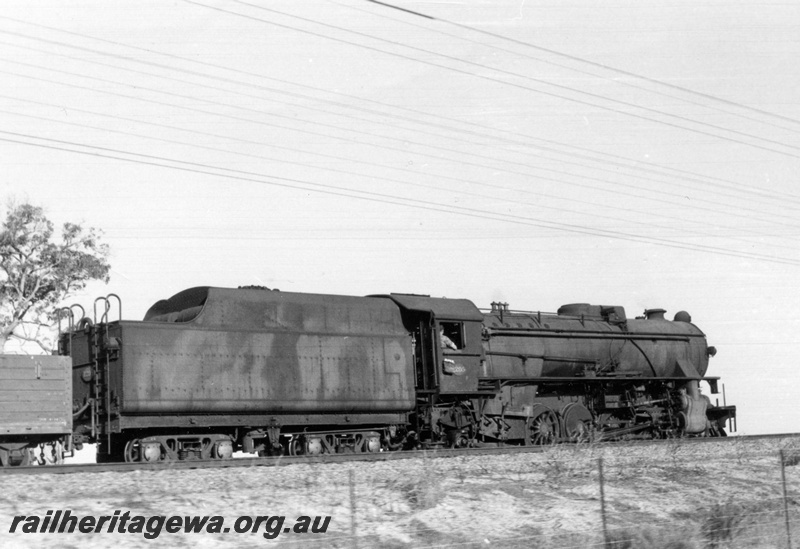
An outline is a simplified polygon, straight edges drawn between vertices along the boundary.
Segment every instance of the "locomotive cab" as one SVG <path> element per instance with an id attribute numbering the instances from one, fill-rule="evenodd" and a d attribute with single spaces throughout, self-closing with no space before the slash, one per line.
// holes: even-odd
<path id="1" fill-rule="evenodd" d="M 481 338 L 481 332 L 483 316 L 471 301 L 463 299 L 432 298 L 428 296 L 409 294 L 391 294 L 383 297 L 389 297 L 400 307 L 405 325 L 413 337 L 418 394 L 459 395 L 478 393 L 478 381 L 484 356 Z"/>
<path id="2" fill-rule="evenodd" d="M 479 380 L 485 357 L 482 341 L 482 327 L 483 315 L 471 301 L 463 299 L 432 298 L 428 296 L 404 294 L 391 294 L 387 296 L 398 305 L 406 328 L 412 336 L 416 378 L 417 407 L 411 419 L 411 429 L 415 431 L 419 443 L 428 447 L 443 446 L 466 446 L 472 438 L 471 425 L 475 422 L 468 399 L 481 397 Z"/>

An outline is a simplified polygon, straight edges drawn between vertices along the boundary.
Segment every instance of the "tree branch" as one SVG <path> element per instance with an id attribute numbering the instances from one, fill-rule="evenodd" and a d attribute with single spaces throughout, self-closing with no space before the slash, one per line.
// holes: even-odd
<path id="1" fill-rule="evenodd" d="M 52 351 L 52 347 L 46 345 L 39 339 L 32 337 L 27 336 L 23 334 L 12 333 L 9 337 L 12 337 L 23 341 L 37 344 L 43 352 L 49 353 Z"/>

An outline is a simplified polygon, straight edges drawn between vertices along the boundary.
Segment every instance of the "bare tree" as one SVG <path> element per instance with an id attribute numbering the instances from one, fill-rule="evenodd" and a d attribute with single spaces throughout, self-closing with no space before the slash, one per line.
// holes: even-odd
<path id="1" fill-rule="evenodd" d="M 101 280 L 108 282 L 110 266 L 107 260 L 108 246 L 99 242 L 98 231 L 72 223 L 64 223 L 59 240 L 54 237 L 54 225 L 44 214 L 43 209 L 29 204 L 10 207 L 0 229 L 0 352 L 3 352 L 8 341 L 13 338 L 37 344 L 45 353 L 50 351 L 52 330 L 56 308 L 64 299 L 84 288 L 89 280 Z"/>

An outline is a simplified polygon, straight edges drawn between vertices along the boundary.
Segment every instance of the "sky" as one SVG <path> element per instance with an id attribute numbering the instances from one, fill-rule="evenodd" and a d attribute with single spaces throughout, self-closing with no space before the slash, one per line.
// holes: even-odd
<path id="1" fill-rule="evenodd" d="M 740 434 L 800 432 L 800 382 L 795 371 L 800 329 L 800 215 L 800 3 L 771 1 L 635 2 L 465 0 L 461 2 L 335 0 L 310 2 L 213 0 L 158 2 L 5 0 L 0 9 L 0 198 L 42 206 L 55 223 L 70 221 L 101 229 L 111 250 L 111 281 L 93 284 L 71 300 L 91 310 L 96 296 L 113 293 L 121 297 L 123 319 L 140 319 L 153 303 L 192 286 L 262 285 L 287 291 L 355 295 L 401 292 L 470 299 L 480 308 L 501 300 L 518 310 L 549 311 L 573 302 L 624 306 L 630 318 L 650 308 L 688 311 L 718 351 L 707 374 L 722 377 L 727 403 L 738 405 Z"/>

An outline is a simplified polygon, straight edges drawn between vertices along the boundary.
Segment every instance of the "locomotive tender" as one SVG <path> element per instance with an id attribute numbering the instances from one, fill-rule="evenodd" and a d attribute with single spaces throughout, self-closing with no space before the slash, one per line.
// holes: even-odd
<path id="1" fill-rule="evenodd" d="M 97 443 L 98 461 L 145 461 L 230 458 L 235 450 L 266 455 L 308 455 L 349 452 L 377 452 L 419 447 L 458 447 L 483 444 L 540 444 L 561 441 L 632 437 L 725 436 L 725 422 L 735 419 L 735 406 L 713 405 L 698 387 L 705 380 L 716 394 L 718 378 L 704 376 L 714 349 L 684 311 L 669 322 L 661 309 L 647 311 L 642 318 L 627 319 L 623 307 L 570 304 L 553 314 L 511 311 L 506 304 L 493 303 L 491 311 L 482 312 L 469 300 L 398 294 L 363 297 L 294 293 L 250 287 L 235 289 L 195 287 L 152 305 L 143 321 L 107 320 L 115 296 L 98 300 L 105 309 L 97 323 L 82 318 L 59 337 L 59 354 L 71 356 L 73 373 L 73 435 L 75 444 Z"/>

